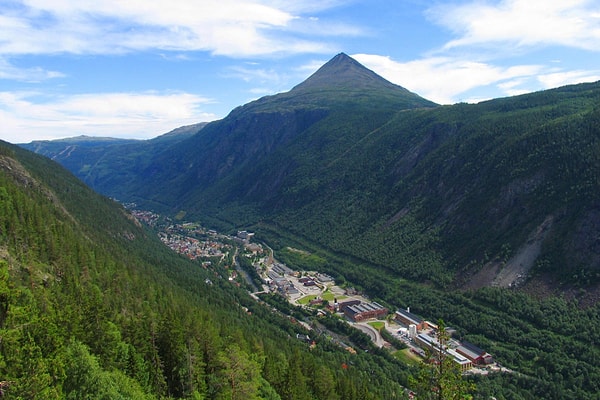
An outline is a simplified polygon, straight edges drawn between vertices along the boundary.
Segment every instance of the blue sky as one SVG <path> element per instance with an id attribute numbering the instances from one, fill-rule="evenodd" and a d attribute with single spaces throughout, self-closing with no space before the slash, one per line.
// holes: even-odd
<path id="1" fill-rule="evenodd" d="M 233 108 L 265 95 L 288 91 L 341 51 L 389 80 L 440 104 L 478 101 L 530 92 L 574 83 L 600 80 L 600 2 L 596 0 L 468 0 L 446 1 L 394 0 L 289 0 L 0 0 L 0 139 L 15 143 L 82 135 L 148 139 L 181 126 L 225 117 Z"/>

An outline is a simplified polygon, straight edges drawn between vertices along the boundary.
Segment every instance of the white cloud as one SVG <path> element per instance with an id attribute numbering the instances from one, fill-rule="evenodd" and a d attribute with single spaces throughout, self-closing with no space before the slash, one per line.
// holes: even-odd
<path id="1" fill-rule="evenodd" d="M 459 5 L 438 5 L 431 8 L 428 12 L 429 17 L 434 21 L 446 27 L 459 36 L 445 45 L 446 49 L 471 45 L 491 46 L 501 42 L 509 42 L 514 46 L 559 45 L 595 51 L 600 50 L 600 4 L 594 0 L 503 0 L 493 4 L 489 2 L 473 1 Z"/>
<path id="2" fill-rule="evenodd" d="M 529 83 L 529 79 L 522 77 L 515 79 L 500 83 L 496 86 L 504 93 L 509 96 L 514 96 L 524 94 L 531 91 L 523 88 Z"/>
<path id="3" fill-rule="evenodd" d="M 484 87 L 490 97 L 509 96 L 585 81 L 592 81 L 600 79 L 599 71 L 556 69 L 556 63 L 544 62 L 540 59 L 526 64 L 518 60 L 512 67 L 507 60 L 517 55 L 524 58 L 527 52 L 543 47 L 560 46 L 595 52 L 600 51 L 600 2 L 593 0 L 469 0 L 465 2 L 439 3 L 426 10 L 429 19 L 451 31 L 456 38 L 447 41 L 441 48 L 420 59 L 400 63 L 387 57 L 360 54 L 357 59 L 391 81 L 434 101 L 444 104 L 467 100 L 485 100 L 480 97 Z"/>
<path id="4" fill-rule="evenodd" d="M 267 83 L 273 86 L 278 86 L 281 82 L 285 80 L 281 73 L 274 69 L 270 69 L 242 66 L 232 66 L 228 70 L 224 75 L 229 77 L 233 77 L 241 80 L 245 82 L 257 82 L 261 84 L 265 84 Z"/>
<path id="5" fill-rule="evenodd" d="M 568 71 L 560 69 L 555 66 L 533 65 L 500 66 L 484 62 L 477 62 L 447 57 L 434 57 L 405 62 L 394 61 L 388 56 L 357 54 L 352 57 L 388 80 L 439 104 L 452 104 L 460 101 L 475 102 L 489 99 L 493 97 L 510 96 L 582 82 L 592 82 L 600 80 L 600 70 L 580 70 Z M 495 87 L 495 91 L 488 89 L 489 97 L 474 96 L 473 92 L 484 87 Z"/>
<path id="6" fill-rule="evenodd" d="M 311 18 L 296 15 L 285 8 L 307 12 L 321 8 L 307 1 L 294 4 L 253 0 L 172 0 L 168 2 L 160 0 L 105 0 L 101 1 L 89 0 L 68 1 L 64 0 L 21 0 L 20 7 L 0 7 L 0 54 L 16 55 L 25 54 L 69 53 L 82 54 L 102 54 L 154 49 L 178 51 L 202 50 L 229 56 L 245 56 L 278 53 L 309 52 L 322 52 L 330 49 L 319 40 L 312 41 L 301 37 L 303 32 L 317 32 L 321 35 L 356 35 L 357 30 L 348 25 L 321 23 Z"/>
<path id="7" fill-rule="evenodd" d="M 600 71 L 589 71 L 577 70 L 575 71 L 562 71 L 547 73 L 541 75 L 537 77 L 538 81 L 542 84 L 543 87 L 547 89 L 572 84 L 584 82 L 594 82 L 600 80 Z"/>
<path id="8" fill-rule="evenodd" d="M 290 12 L 302 14 L 320 12 L 342 6 L 347 6 L 351 3 L 356 2 L 361 0 L 321 0 L 317 1 L 313 0 L 298 0 L 294 1 L 284 0 L 264 0 L 261 2 L 276 8 L 288 9 Z"/>
<path id="9" fill-rule="evenodd" d="M 2 126 L 2 139 L 13 143 L 28 142 L 34 137 L 38 139 L 54 139 L 81 135 L 138 138 L 151 138 L 171 130 L 175 127 L 215 119 L 214 115 L 201 112 L 200 106 L 209 102 L 207 99 L 187 93 L 112 93 L 73 95 L 49 99 L 35 92 L 0 92 L 0 126 Z"/>
<path id="10" fill-rule="evenodd" d="M 59 72 L 46 70 L 40 67 L 28 68 L 20 68 L 13 65 L 6 60 L 0 58 L 0 79 L 6 79 L 29 82 L 38 82 L 49 79 L 56 78 L 65 77 L 65 75 Z"/>
<path id="11" fill-rule="evenodd" d="M 481 62 L 476 62 L 445 57 L 435 57 L 406 62 L 397 62 L 386 56 L 359 54 L 353 57 L 388 80 L 404 87 L 426 98 L 441 104 L 451 104 L 459 101 L 461 95 L 474 88 L 499 83 L 519 77 L 533 77 L 542 69 L 538 65 L 526 65 L 510 67 L 501 67 Z"/>

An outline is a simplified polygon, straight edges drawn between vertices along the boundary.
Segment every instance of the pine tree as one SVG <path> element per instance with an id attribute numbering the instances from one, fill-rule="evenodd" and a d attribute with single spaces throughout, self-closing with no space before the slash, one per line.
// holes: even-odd
<path id="1" fill-rule="evenodd" d="M 448 354 L 447 350 L 450 337 L 447 331 L 443 320 L 439 320 L 434 347 L 426 352 L 426 356 L 419 368 L 417 376 L 409 378 L 409 383 L 416 389 L 418 399 L 435 400 L 448 400 L 469 399 L 473 397 L 470 395 L 475 389 L 474 385 L 464 379 L 458 366 Z"/>

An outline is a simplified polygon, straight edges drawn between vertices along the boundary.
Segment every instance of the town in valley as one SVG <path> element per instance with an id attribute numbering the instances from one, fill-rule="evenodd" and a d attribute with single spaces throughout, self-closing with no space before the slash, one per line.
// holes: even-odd
<path id="1" fill-rule="evenodd" d="M 247 285 L 253 297 L 259 302 L 263 294 L 276 294 L 287 300 L 291 305 L 312 312 L 317 316 L 334 316 L 366 334 L 376 347 L 395 349 L 407 360 L 417 360 L 425 358 L 427 352 L 439 351 L 441 347 L 437 339 L 437 324 L 412 312 L 409 305 L 393 310 L 369 299 L 367 295 L 350 286 L 340 287 L 330 275 L 317 271 L 299 271 L 277 260 L 272 250 L 265 245 L 254 241 L 254 233 L 239 230 L 235 235 L 226 235 L 204 228 L 200 224 L 178 222 L 161 218 L 157 213 L 137 210 L 129 207 L 133 215 L 141 222 L 154 228 L 162 242 L 171 249 L 193 260 L 197 260 L 203 268 L 212 268 L 215 264 L 222 265 L 221 273 L 215 272 L 215 279 L 225 279 L 239 286 Z M 496 363 L 492 355 L 474 344 L 456 339 L 453 328 L 446 328 L 451 337 L 441 350 L 445 356 L 453 360 L 463 373 L 478 373 L 485 374 L 491 371 L 509 371 Z M 328 334 L 323 325 L 297 320 L 307 333 L 297 333 L 297 339 L 306 341 L 310 346 L 316 346 L 310 335 Z M 356 347 L 328 336 L 350 352 L 357 351 Z M 241 267 L 251 265 L 251 272 Z M 247 259 L 244 263 L 238 262 L 242 256 Z M 213 284 L 212 280 L 207 279 L 205 284 Z M 291 249 L 299 252 L 303 250 Z"/>

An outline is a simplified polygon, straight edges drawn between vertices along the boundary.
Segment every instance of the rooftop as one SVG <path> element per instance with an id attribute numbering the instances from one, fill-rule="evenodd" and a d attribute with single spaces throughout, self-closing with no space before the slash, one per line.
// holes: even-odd
<path id="1" fill-rule="evenodd" d="M 422 318 L 406 310 L 401 309 L 396 311 L 396 314 L 398 314 L 409 320 L 416 322 L 417 324 L 422 322 L 423 320 Z"/>

